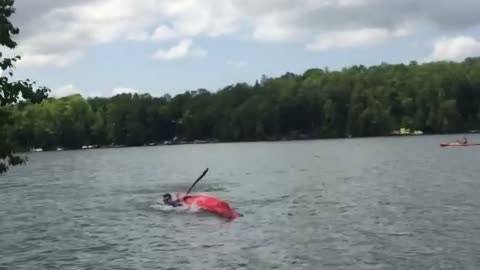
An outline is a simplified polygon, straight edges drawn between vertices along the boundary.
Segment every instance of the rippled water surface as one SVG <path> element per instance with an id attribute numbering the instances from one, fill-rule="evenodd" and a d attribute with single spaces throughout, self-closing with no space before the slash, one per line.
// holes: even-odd
<path id="1" fill-rule="evenodd" d="M 289 142 L 168 146 L 32 153 L 28 165 L 12 169 L 0 178 L 0 269 L 303 269 L 471 269 L 480 270 L 480 147 L 463 147 L 441 148 L 438 143 L 455 139 L 459 136 L 427 136 L 402 138 L 382 138 Z M 210 168 L 208 174 L 196 187 L 194 191 L 208 192 L 226 199 L 243 217 L 230 223 L 207 213 L 177 210 L 162 206 L 161 195 L 165 192 L 185 191 L 193 181 L 206 167 Z M 480 141 L 480 136 L 469 136 L 470 140 Z"/>

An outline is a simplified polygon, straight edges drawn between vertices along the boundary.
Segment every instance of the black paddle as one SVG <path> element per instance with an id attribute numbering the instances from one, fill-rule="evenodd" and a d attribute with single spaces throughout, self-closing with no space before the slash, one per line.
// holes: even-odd
<path id="1" fill-rule="evenodd" d="M 204 177 L 208 170 L 208 168 L 207 168 L 198 179 L 194 182 L 185 195 L 185 196 L 188 195 L 194 186 Z"/>

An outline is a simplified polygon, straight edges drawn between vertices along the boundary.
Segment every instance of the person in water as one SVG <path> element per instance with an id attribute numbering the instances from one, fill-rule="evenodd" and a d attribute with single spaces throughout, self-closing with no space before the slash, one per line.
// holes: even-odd
<path id="1" fill-rule="evenodd" d="M 167 205 L 174 207 L 177 207 L 182 206 L 181 202 L 178 200 L 172 200 L 172 197 L 170 193 L 167 193 L 163 195 L 163 202 Z"/>
<path id="2" fill-rule="evenodd" d="M 464 137 L 462 141 L 457 140 L 458 143 L 463 144 L 468 144 L 468 140 Z"/>

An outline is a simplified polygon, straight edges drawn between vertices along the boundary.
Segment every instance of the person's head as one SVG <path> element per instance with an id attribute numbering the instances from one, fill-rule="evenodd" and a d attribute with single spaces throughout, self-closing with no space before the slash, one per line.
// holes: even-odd
<path id="1" fill-rule="evenodd" d="M 163 195 L 163 202 L 166 204 L 171 204 L 172 202 L 172 198 L 171 194 L 167 193 Z"/>

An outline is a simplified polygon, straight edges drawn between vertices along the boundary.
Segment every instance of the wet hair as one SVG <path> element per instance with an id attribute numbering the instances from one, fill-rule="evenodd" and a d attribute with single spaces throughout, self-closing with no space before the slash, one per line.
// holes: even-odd
<path id="1" fill-rule="evenodd" d="M 169 201 L 171 202 L 172 201 L 172 197 L 170 193 L 165 193 L 163 196 L 163 200 L 166 204 L 168 200 Z"/>

